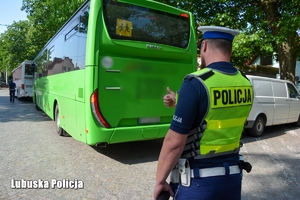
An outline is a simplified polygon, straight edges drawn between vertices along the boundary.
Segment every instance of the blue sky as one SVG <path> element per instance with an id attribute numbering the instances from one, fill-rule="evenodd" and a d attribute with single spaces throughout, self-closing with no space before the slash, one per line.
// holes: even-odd
<path id="1" fill-rule="evenodd" d="M 27 20 L 25 11 L 21 11 L 22 4 L 22 0 L 0 0 L 0 33 L 3 33 L 7 28 L 8 27 L 2 25 L 10 25 L 15 21 L 17 22 L 21 20 Z"/>

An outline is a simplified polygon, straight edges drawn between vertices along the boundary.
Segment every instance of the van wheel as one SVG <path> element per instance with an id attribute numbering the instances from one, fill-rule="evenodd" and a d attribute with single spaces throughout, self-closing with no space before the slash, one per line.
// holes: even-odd
<path id="1" fill-rule="evenodd" d="M 60 126 L 60 116 L 58 103 L 55 108 L 55 118 L 56 132 L 57 132 L 59 136 L 64 136 L 64 131 Z"/>
<path id="2" fill-rule="evenodd" d="M 265 127 L 266 122 L 265 121 L 263 117 L 259 116 L 256 119 L 252 128 L 248 130 L 249 135 L 255 137 L 259 137 L 263 134 Z"/>
<path id="3" fill-rule="evenodd" d="M 300 127 L 300 116 L 299 114 L 298 120 L 295 124 L 296 126 Z"/>

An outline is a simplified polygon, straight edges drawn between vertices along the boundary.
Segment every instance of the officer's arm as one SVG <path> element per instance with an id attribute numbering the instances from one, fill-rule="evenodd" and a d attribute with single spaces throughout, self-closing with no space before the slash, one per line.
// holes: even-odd
<path id="1" fill-rule="evenodd" d="M 176 164 L 180 157 L 184 148 L 188 134 L 180 134 L 170 129 L 169 129 L 165 138 L 163 144 L 160 154 L 157 167 L 156 180 L 156 184 L 161 184 L 165 182 L 169 174 Z"/>

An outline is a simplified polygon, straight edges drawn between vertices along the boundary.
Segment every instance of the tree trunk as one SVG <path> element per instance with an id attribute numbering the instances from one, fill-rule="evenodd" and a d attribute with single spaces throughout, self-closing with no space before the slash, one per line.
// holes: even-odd
<path id="1" fill-rule="evenodd" d="M 297 35 L 296 33 L 287 32 L 287 40 L 282 42 L 278 45 L 277 46 L 278 57 L 280 70 L 280 79 L 292 81 L 294 84 L 295 78 L 296 57 L 295 52 L 295 42 L 294 42 Z M 280 25 L 278 26 L 281 15 L 278 10 L 278 6 L 279 0 L 260 0 L 263 9 L 270 26 L 272 33 L 272 34 L 276 39 L 276 37 L 280 31 L 281 27 Z"/>
<path id="2" fill-rule="evenodd" d="M 296 63 L 295 44 L 295 37 L 291 37 L 293 36 L 287 38 L 288 41 L 281 44 L 277 46 L 279 64 L 280 68 L 280 79 L 287 80 L 289 80 L 294 83 L 295 81 L 295 73 Z M 295 35 L 296 37 L 296 32 Z"/>

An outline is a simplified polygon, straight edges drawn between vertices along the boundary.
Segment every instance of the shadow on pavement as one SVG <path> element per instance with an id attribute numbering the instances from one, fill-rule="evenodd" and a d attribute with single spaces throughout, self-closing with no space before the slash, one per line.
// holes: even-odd
<path id="1" fill-rule="evenodd" d="M 101 148 L 91 147 L 96 151 L 117 161 L 126 164 L 133 164 L 157 161 L 163 141 L 163 139 L 158 139 L 154 140 L 131 142 L 107 145 L 109 146 Z M 279 137 L 285 134 L 289 131 L 295 130 L 299 128 L 292 124 L 287 124 L 283 125 L 279 125 L 267 127 L 266 126 L 264 134 L 260 137 L 255 138 L 248 135 L 244 133 L 241 140 L 244 144 L 255 142 L 259 140 L 263 140 L 268 139 L 275 137 Z"/>
<path id="2" fill-rule="evenodd" d="M 35 105 L 32 101 L 32 98 L 24 98 L 20 99 L 14 98 L 14 103 L 10 102 L 9 96 L 0 96 L 0 123 L 8 122 L 13 121 L 51 121 L 51 119 L 44 113 L 40 111 L 37 111 Z"/>
<path id="3" fill-rule="evenodd" d="M 267 154 L 265 153 L 248 153 L 247 156 L 252 158 L 251 165 L 252 163 L 252 171 L 248 174 L 244 173 L 243 182 L 247 183 L 247 190 L 243 189 L 243 196 L 248 197 L 244 199 L 267 199 L 278 200 L 287 199 L 285 200 L 299 199 L 300 195 L 300 189 L 299 178 L 300 165 L 294 163 L 298 163 L 298 159 L 295 159 L 295 155 L 288 155 L 284 152 L 281 154 L 276 154 L 272 155 L 272 153 Z"/>
<path id="4" fill-rule="evenodd" d="M 140 141 L 134 142 L 130 142 L 115 144 L 108 145 L 108 146 L 103 148 L 97 147 L 92 147 L 94 150 L 100 153 L 117 161 L 122 163 L 132 165 L 130 164 L 144 163 L 148 162 L 157 161 L 163 141 L 163 139 L 154 139 L 156 140 Z"/>
<path id="5" fill-rule="evenodd" d="M 126 164 L 133 164 L 157 161 L 159 156 L 163 141 L 163 139 L 157 139 L 155 140 L 130 142 L 115 144 L 111 144 L 106 147 L 100 148 L 102 147 L 92 147 L 96 151 L 119 162 Z M 285 124 L 287 125 L 282 125 L 266 127 L 264 134 L 260 137 L 255 138 L 243 133 L 241 141 L 245 144 L 275 137 L 278 137 L 285 134 L 289 131 L 299 128 L 292 124 Z"/>
<path id="6" fill-rule="evenodd" d="M 260 140 L 269 139 L 274 137 L 278 137 L 283 135 L 290 131 L 295 130 L 300 128 L 296 126 L 292 123 L 291 124 L 277 125 L 273 126 L 269 126 L 265 127 L 265 129 L 263 135 L 259 137 L 254 137 L 250 136 L 246 133 L 245 132 L 243 133 L 241 141 L 244 143 L 249 143 L 254 142 Z"/>

